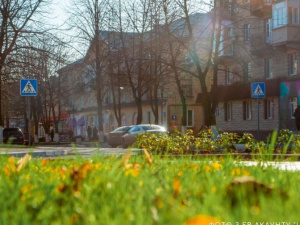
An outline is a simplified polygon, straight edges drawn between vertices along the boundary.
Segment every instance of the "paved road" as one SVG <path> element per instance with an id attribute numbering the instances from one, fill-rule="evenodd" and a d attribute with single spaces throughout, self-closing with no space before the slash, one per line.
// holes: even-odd
<path id="1" fill-rule="evenodd" d="M 106 146 L 100 148 L 92 147 L 86 147 L 78 145 L 76 147 L 68 145 L 62 146 L 38 146 L 34 148 L 6 148 L 0 147 L 0 154 L 10 156 L 12 155 L 16 157 L 22 157 L 28 153 L 32 153 L 32 156 L 37 157 L 46 157 L 50 158 L 57 157 L 70 157 L 78 155 L 85 157 L 90 157 L 95 154 L 107 156 L 116 155 L 116 156 L 125 154 L 127 151 L 127 149 L 119 148 L 113 148 Z M 256 166 L 260 163 L 262 163 L 262 166 L 270 166 L 284 170 L 293 171 L 300 171 L 300 161 L 294 162 L 263 162 L 251 161 L 241 161 L 241 163 L 247 166 Z M 141 149 L 131 149 L 135 153 L 141 152 Z"/>
<path id="2" fill-rule="evenodd" d="M 27 154 L 27 153 L 31 153 L 34 157 L 51 157 L 79 155 L 84 156 L 91 156 L 94 154 L 99 154 L 107 156 L 114 155 L 122 155 L 126 153 L 127 149 L 119 148 L 102 147 L 100 148 L 93 147 L 75 146 L 70 146 L 66 145 L 64 146 L 39 146 L 32 148 L 15 148 L 11 147 L 7 148 L 0 148 L 0 154 L 5 155 L 10 155 L 18 157 L 21 157 Z M 134 153 L 135 152 L 139 152 L 141 150 L 137 149 L 132 149 Z"/>

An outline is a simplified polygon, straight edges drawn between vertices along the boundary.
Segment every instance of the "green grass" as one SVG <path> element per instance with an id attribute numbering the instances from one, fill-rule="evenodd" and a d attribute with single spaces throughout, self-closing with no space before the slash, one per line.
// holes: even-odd
<path id="1" fill-rule="evenodd" d="M 102 224 L 117 225 L 122 224 L 143 225 L 154 224 L 169 225 L 183 224 L 191 218 L 201 214 L 203 218 L 213 217 L 222 222 L 240 223 L 245 222 L 293 222 L 299 222 L 300 200 L 300 194 L 299 190 L 300 176 L 299 172 L 282 171 L 271 167 L 246 167 L 242 164 L 237 163 L 230 158 L 209 160 L 195 160 L 191 158 L 175 158 L 145 157 L 145 155 L 133 156 L 127 154 L 122 157 L 112 157 L 106 158 L 96 155 L 89 159 L 78 157 L 74 159 L 62 159 L 48 160 L 23 158 L 17 159 L 4 157 L 0 157 L 0 199 L 1 205 L 0 224 Z M 254 182 L 244 185 L 233 185 L 232 181 L 238 177 L 254 177 Z M 258 185 L 255 189 L 252 185 Z"/>

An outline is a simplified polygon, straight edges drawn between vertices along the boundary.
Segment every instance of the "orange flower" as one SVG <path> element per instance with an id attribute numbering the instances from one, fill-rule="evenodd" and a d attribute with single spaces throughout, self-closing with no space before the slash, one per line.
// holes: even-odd
<path id="1" fill-rule="evenodd" d="M 173 182 L 174 196 L 175 197 L 179 195 L 181 191 L 181 184 L 179 179 L 177 177 Z"/>
<path id="2" fill-rule="evenodd" d="M 209 172 L 210 171 L 213 169 L 209 166 L 205 166 L 205 171 Z"/>
<path id="3" fill-rule="evenodd" d="M 208 225 L 212 223 L 220 222 L 219 220 L 213 217 L 205 215 L 200 215 L 196 216 L 190 219 L 182 225 Z"/>

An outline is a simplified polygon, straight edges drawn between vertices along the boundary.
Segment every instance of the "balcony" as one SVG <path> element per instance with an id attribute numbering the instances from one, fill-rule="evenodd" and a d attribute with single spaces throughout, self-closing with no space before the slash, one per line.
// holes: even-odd
<path id="1" fill-rule="evenodd" d="M 267 35 L 263 34 L 252 35 L 250 42 L 250 48 L 251 54 L 259 56 L 259 55 L 270 54 L 272 51 L 273 50 L 272 45 L 272 37 L 267 37 L 265 36 Z"/>
<path id="2" fill-rule="evenodd" d="M 274 47 L 281 47 L 294 48 L 299 49 L 300 39 L 300 26 L 294 25 L 287 25 L 274 29 L 273 28 L 272 37 L 272 43 Z"/>
<path id="3" fill-rule="evenodd" d="M 220 50 L 219 57 L 219 63 L 223 64 L 224 63 L 229 63 L 234 61 L 234 49 L 233 45 L 231 41 L 226 41 L 225 40 L 223 49 Z"/>
<path id="4" fill-rule="evenodd" d="M 252 15 L 259 17 L 267 17 L 272 16 L 272 4 L 273 0 L 250 0 L 250 11 Z"/>

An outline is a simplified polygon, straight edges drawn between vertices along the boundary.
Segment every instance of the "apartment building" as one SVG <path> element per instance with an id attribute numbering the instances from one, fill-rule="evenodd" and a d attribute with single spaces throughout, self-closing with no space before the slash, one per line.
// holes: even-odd
<path id="1" fill-rule="evenodd" d="M 98 117 L 95 90 L 91 85 L 95 85 L 93 66 L 95 60 L 92 43 L 85 57 L 61 69 L 59 72 L 64 89 L 70 93 L 69 96 L 64 99 L 65 103 L 65 108 L 61 107 L 70 113 L 70 117 L 67 121 L 69 126 L 73 131 L 75 136 L 86 136 L 88 126 L 93 127 L 98 127 Z M 102 106 L 103 110 L 102 117 L 103 126 L 105 135 L 119 126 L 132 125 L 137 123 L 137 106 L 134 100 L 133 91 L 126 81 L 122 81 L 122 77 L 117 77 L 119 73 L 124 73 L 124 59 L 120 59 L 118 65 L 114 65 L 112 69 L 103 70 L 108 79 L 112 75 L 117 79 L 111 80 L 114 86 L 112 88 L 111 83 L 107 82 L 103 88 L 103 97 Z M 162 76 L 158 91 L 157 107 L 158 122 L 155 121 L 155 117 L 153 111 L 153 97 L 148 89 L 142 97 L 142 123 L 157 123 L 164 126 L 171 132 L 176 129 L 181 130 L 182 126 L 181 122 L 182 110 L 182 106 L 177 87 L 171 74 L 167 72 Z M 191 76 L 182 74 L 181 77 L 181 85 L 186 99 L 187 111 L 187 128 L 199 131 L 203 125 L 204 121 L 203 116 L 203 109 L 201 104 L 196 102 L 197 95 L 201 90 L 198 80 Z M 118 37 L 108 36 L 112 33 L 102 30 L 101 37 L 104 45 L 109 45 L 114 61 L 119 56 L 118 51 L 120 51 L 120 41 Z M 145 76 L 151 76 L 151 72 L 146 71 Z M 121 117 L 121 123 L 118 123 L 117 117 Z M 132 37 L 133 33 L 129 33 L 128 38 Z M 205 20 L 209 24 L 210 17 Z M 109 69 L 109 63 L 105 66 Z M 148 82 L 152 82 L 151 78 Z M 184 60 L 186 56 L 181 59 Z"/>
<path id="2" fill-rule="evenodd" d="M 229 22 L 225 24 L 222 30 L 222 48 L 220 52 L 220 66 L 218 76 L 218 104 L 216 112 L 217 117 L 216 121 L 219 128 L 226 131 L 231 131 L 239 133 L 244 132 L 250 132 L 257 136 L 259 127 L 261 136 L 264 137 L 274 130 L 287 129 L 296 130 L 293 113 L 300 101 L 299 51 L 300 47 L 300 0 L 237 0 L 228 2 L 229 18 Z M 251 82 L 265 82 L 265 98 L 259 99 L 253 99 L 251 96 Z"/>

